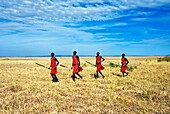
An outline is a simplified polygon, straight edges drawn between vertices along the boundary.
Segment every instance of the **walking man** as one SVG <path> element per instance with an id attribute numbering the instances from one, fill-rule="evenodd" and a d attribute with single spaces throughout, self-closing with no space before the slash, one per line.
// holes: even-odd
<path id="1" fill-rule="evenodd" d="M 52 82 L 59 82 L 56 76 L 57 72 L 57 67 L 59 63 L 59 62 L 56 58 L 55 56 L 54 58 L 54 53 L 51 53 L 51 63 L 50 68 L 51 66 L 51 72 L 50 73 L 53 79 Z M 56 63 L 57 61 L 57 65 Z"/>
<path id="2" fill-rule="evenodd" d="M 124 77 L 124 73 L 126 73 L 127 76 L 128 74 L 128 73 L 124 71 L 127 69 L 127 64 L 130 62 L 126 59 L 128 58 L 125 58 L 125 54 L 123 52 L 122 56 L 121 61 L 122 66 L 121 67 L 122 76 Z"/>
<path id="3" fill-rule="evenodd" d="M 99 51 L 98 53 L 97 51 L 96 62 L 97 70 L 96 71 L 97 75 L 95 75 L 95 78 L 99 78 L 98 73 L 99 72 L 103 77 L 104 78 L 106 77 L 102 74 L 101 70 L 105 69 L 104 68 L 101 64 L 101 61 L 102 63 L 105 59 L 101 56 L 100 55 Z"/>
<path id="4" fill-rule="evenodd" d="M 74 82 L 76 77 L 77 78 L 75 75 L 76 73 L 82 80 L 82 76 L 77 72 L 81 72 L 83 69 L 80 65 L 80 63 L 79 56 L 75 55 L 78 53 L 75 51 L 74 50 L 72 58 L 73 60 L 72 66 L 73 68 L 73 74 L 72 78 Z"/>

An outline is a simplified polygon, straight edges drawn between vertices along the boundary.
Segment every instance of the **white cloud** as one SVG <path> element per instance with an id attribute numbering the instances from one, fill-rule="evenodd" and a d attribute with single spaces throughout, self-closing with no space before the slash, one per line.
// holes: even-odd
<path id="1" fill-rule="evenodd" d="M 104 36 L 111 35 L 119 35 L 124 33 L 95 33 L 94 35 Z"/>
<path id="2" fill-rule="evenodd" d="M 141 21 L 149 19 L 147 18 L 133 18 L 130 20 L 137 21 Z"/>
<path id="3" fill-rule="evenodd" d="M 107 2 L 104 0 L 99 1 L 97 0 L 92 0 L 88 1 L 80 0 L 79 1 L 71 0 L 64 1 L 60 0 L 52 0 L 54 1 L 47 0 L 41 1 L 43 0 L 31 0 L 33 1 L 25 0 L 2 0 L 4 1 L 0 1 L 0 10 L 1 8 L 0 14 L 0 18 L 3 18 L 13 20 L 19 20 L 24 22 L 28 22 L 32 23 L 31 19 L 33 18 L 36 20 L 57 21 L 77 21 L 90 20 L 88 21 L 95 20 L 104 20 L 116 18 L 121 16 L 128 15 L 122 11 L 126 10 L 130 10 L 133 9 L 140 7 L 148 7 L 150 8 L 159 6 L 164 5 L 168 3 L 170 3 L 170 1 L 166 0 L 129 0 L 131 1 L 123 0 L 108 0 Z M 139 12 L 138 15 L 146 15 L 144 14 L 148 12 Z"/>
<path id="4" fill-rule="evenodd" d="M 158 44 L 165 43 L 169 40 L 165 39 L 159 38 L 153 38 L 155 39 L 143 40 L 138 43 L 145 43 Z"/>
<path id="5" fill-rule="evenodd" d="M 156 46 L 165 45 L 169 45 L 170 43 L 169 42 L 170 40 L 169 39 L 165 39 L 165 36 L 161 36 L 163 37 L 150 39 L 138 41 L 124 41 L 124 39 L 113 39 L 111 42 L 111 39 L 109 43 L 107 42 L 108 45 L 124 45 L 139 46 L 151 46 L 155 45 Z M 104 40 L 110 40 L 107 38 L 103 38 L 105 39 L 100 39 L 101 41 Z M 166 36 L 166 38 L 169 38 L 169 36 Z M 120 40 L 121 41 L 116 41 L 116 40 Z"/>
<path id="6" fill-rule="evenodd" d="M 127 23 L 116 23 L 111 26 L 125 26 L 129 24 Z"/>
<path id="7" fill-rule="evenodd" d="M 98 30 L 105 29 L 105 27 L 103 26 L 93 26 L 89 27 L 85 26 L 87 27 L 80 27 L 79 30 Z"/>
<path id="8" fill-rule="evenodd" d="M 76 22 L 85 20 L 90 21 L 100 21 L 112 19 L 121 17 L 132 16 L 130 15 L 137 16 L 141 15 L 147 16 L 152 14 L 155 12 L 136 11 L 137 8 L 142 7 L 147 7 L 151 8 L 161 6 L 170 3 L 170 1 L 166 0 L 110 0 L 104 1 L 106 0 L 92 0 L 88 1 L 82 0 L 77 1 L 75 0 L 44 0 L 45 1 L 39 0 L 0 0 L 0 18 L 8 21 L 0 23 L 0 33 L 3 34 L 8 34 L 6 33 L 21 31 L 18 36 L 30 37 L 39 36 L 43 41 L 47 41 L 42 39 L 47 38 L 50 40 L 50 38 L 58 39 L 57 40 L 62 42 L 66 41 L 70 43 L 76 40 L 82 40 L 88 42 L 100 41 L 104 41 L 111 42 L 110 45 L 127 44 L 134 44 L 151 42 L 152 41 L 130 42 L 122 41 L 118 42 L 118 40 L 124 40 L 120 38 L 108 38 L 107 35 L 120 35 L 124 33 L 96 33 L 96 34 L 84 31 L 89 30 L 95 30 L 110 29 L 107 27 L 119 27 L 131 25 L 125 21 L 120 21 L 110 24 L 103 24 L 101 25 L 95 24 L 91 26 L 81 26 L 81 23 L 77 24 Z M 134 18 L 131 20 L 136 21 L 148 20 L 147 18 Z M 25 40 L 27 42 L 35 41 L 37 40 L 31 39 L 31 41 Z M 72 27 L 64 27 L 67 25 Z M 17 39 L 17 34 L 16 37 Z"/>
<path id="9" fill-rule="evenodd" d="M 170 43 L 169 44 L 169 39 L 165 39 L 165 36 L 161 36 L 163 37 L 157 38 L 149 39 L 136 42 L 135 42 L 130 46 L 151 46 L 155 45 L 156 46 L 165 45 L 169 45 Z M 166 36 L 166 38 L 169 38 L 169 36 Z"/>
<path id="10" fill-rule="evenodd" d="M 28 39 L 34 38 L 35 40 L 40 38 L 49 39 L 54 38 L 59 41 L 63 42 L 65 41 L 69 42 L 73 41 L 72 42 L 79 39 L 80 40 L 86 41 L 92 39 L 94 35 L 94 34 L 82 31 L 76 28 L 74 28 L 64 27 L 62 24 L 56 25 L 56 23 L 52 23 L 46 22 L 37 21 L 36 24 L 35 23 L 33 27 L 31 24 L 24 24 L 15 22 L 11 22 L 1 23 L 0 26 L 0 30 L 1 36 L 3 33 L 6 37 L 7 38 L 13 37 L 13 35 L 16 39 L 17 40 L 24 40 L 27 42 L 28 40 L 24 38 L 30 38 Z M 64 24 L 65 26 L 65 23 Z M 11 33 L 13 34 L 10 34 Z M 15 34 L 17 35 L 14 35 Z"/>
<path id="11" fill-rule="evenodd" d="M 110 38 L 102 38 L 104 39 L 99 39 L 99 41 L 113 41 L 120 40 L 124 40 L 122 39 Z"/>

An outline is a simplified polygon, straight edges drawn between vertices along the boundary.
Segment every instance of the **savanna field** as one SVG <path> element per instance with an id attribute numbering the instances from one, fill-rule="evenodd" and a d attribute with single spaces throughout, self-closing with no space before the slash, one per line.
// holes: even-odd
<path id="1" fill-rule="evenodd" d="M 170 88 L 170 62 L 162 61 L 158 63 L 158 57 L 126 57 L 130 61 L 129 65 L 136 67 L 130 71 L 128 76 L 124 77 L 121 76 L 120 67 L 111 67 L 110 63 L 121 64 L 120 57 L 105 57 L 106 60 L 102 63 L 105 68 L 102 72 L 105 76 L 104 80 L 100 74 L 100 79 L 95 79 L 94 75 L 96 72 L 96 67 L 90 65 L 85 62 L 85 60 L 95 64 L 95 58 L 91 57 L 80 57 L 81 65 L 84 70 L 80 73 L 83 77 L 83 79 L 76 79 L 75 83 L 71 78 L 72 72 L 71 67 L 72 61 L 71 57 L 58 57 L 60 64 L 67 66 L 69 69 L 58 66 L 58 72 L 57 76 L 60 81 L 56 83 L 52 83 L 52 79 L 50 75 L 50 70 L 46 69 L 35 64 L 35 62 L 42 64 L 48 67 L 50 66 L 50 58 L 0 58 L 0 114 L 19 113 L 32 113 L 36 114 L 49 113 L 94 113 L 92 114 L 104 113 L 170 113 L 170 98 L 169 94 Z"/>

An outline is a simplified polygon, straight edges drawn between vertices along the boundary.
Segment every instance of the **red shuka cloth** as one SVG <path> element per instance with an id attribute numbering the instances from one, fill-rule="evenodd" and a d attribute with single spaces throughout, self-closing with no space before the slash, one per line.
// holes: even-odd
<path id="1" fill-rule="evenodd" d="M 79 67 L 79 63 L 77 57 L 77 55 L 75 55 L 72 57 L 73 61 L 73 73 L 77 73 L 82 71 L 83 69 L 80 65 L 80 69 Z"/>
<path id="2" fill-rule="evenodd" d="M 97 56 L 96 58 L 97 70 L 95 71 L 100 71 L 104 69 L 105 68 L 101 65 L 102 64 L 97 62 L 101 62 L 101 56 Z"/>
<path id="3" fill-rule="evenodd" d="M 56 60 L 55 62 L 54 57 L 52 57 L 51 60 L 51 66 L 52 68 L 50 74 L 57 74 L 57 69 L 55 69 L 56 65 Z"/>
<path id="4" fill-rule="evenodd" d="M 126 65 L 126 61 L 123 57 L 122 60 L 121 72 L 125 72 L 125 71 L 127 68 L 128 67 L 124 65 Z"/>

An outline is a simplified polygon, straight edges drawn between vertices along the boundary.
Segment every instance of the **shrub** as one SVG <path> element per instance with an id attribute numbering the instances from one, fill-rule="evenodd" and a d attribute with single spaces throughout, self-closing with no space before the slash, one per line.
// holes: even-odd
<path id="1" fill-rule="evenodd" d="M 170 56 L 166 56 L 162 58 L 160 58 L 162 57 L 158 58 L 157 62 L 158 60 L 158 62 L 165 61 L 169 62 L 170 60 Z"/>
<path id="2" fill-rule="evenodd" d="M 110 63 L 109 66 L 112 67 L 120 67 L 120 65 L 118 64 Z"/>
<path id="3" fill-rule="evenodd" d="M 110 63 L 109 66 L 112 67 L 115 65 L 112 63 Z"/>
<path id="4" fill-rule="evenodd" d="M 126 66 L 128 67 L 127 70 L 129 71 L 133 71 L 134 69 L 135 68 L 131 65 Z"/>
<path id="5" fill-rule="evenodd" d="M 159 62 L 163 61 L 162 60 L 161 56 L 160 59 L 159 57 L 157 61 Z"/>
<path id="6" fill-rule="evenodd" d="M 164 58 L 163 56 L 163 61 L 165 61 L 169 62 L 170 60 L 170 56 L 165 56 Z"/>
<path id="7" fill-rule="evenodd" d="M 5 59 L 1 59 L 4 60 L 11 60 L 8 58 L 3 58 Z"/>
<path id="8" fill-rule="evenodd" d="M 84 64 L 83 63 L 82 67 L 86 67 L 88 65 Z"/>
<path id="9" fill-rule="evenodd" d="M 137 66 L 127 65 L 128 68 L 126 69 L 129 71 L 134 71 L 132 70 L 137 69 Z"/>
<path id="10" fill-rule="evenodd" d="M 132 70 L 137 69 L 137 66 L 127 65 L 128 68 L 126 69 L 129 71 L 134 71 Z M 112 67 L 116 68 L 117 67 L 121 67 L 121 65 L 112 63 L 110 63 L 109 66 Z"/>

